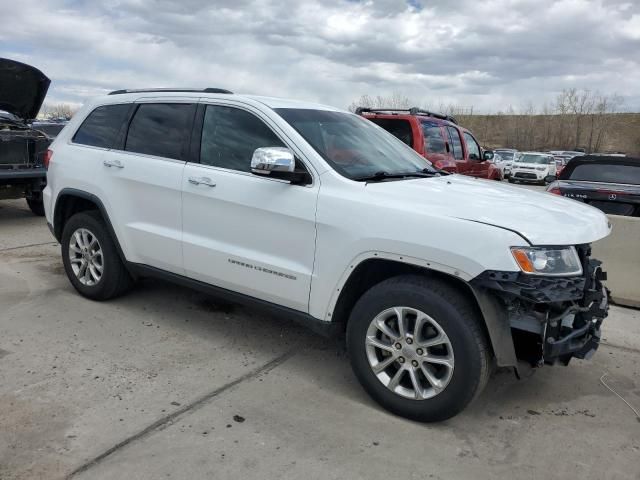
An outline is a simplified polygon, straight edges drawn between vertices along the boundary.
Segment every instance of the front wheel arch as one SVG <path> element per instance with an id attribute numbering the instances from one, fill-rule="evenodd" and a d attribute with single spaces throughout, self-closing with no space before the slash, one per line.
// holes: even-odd
<path id="1" fill-rule="evenodd" d="M 403 275 L 418 275 L 440 280 L 457 290 L 468 299 L 479 318 L 483 320 L 481 325 L 485 334 L 490 340 L 490 346 L 499 366 L 517 366 L 515 350 L 506 316 L 506 312 L 494 296 L 489 293 L 475 288 L 470 284 L 459 277 L 431 269 L 394 260 L 378 258 L 370 258 L 364 260 L 354 267 L 346 282 L 341 286 L 339 295 L 334 307 L 329 315 L 331 320 L 342 325 L 342 330 L 346 329 L 349 316 L 355 304 L 364 293 L 374 286 L 391 278 Z"/>

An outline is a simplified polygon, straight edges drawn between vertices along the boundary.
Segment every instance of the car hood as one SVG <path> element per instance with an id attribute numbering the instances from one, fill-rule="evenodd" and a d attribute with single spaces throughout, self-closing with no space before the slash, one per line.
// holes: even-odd
<path id="1" fill-rule="evenodd" d="M 15 115 L 23 120 L 30 120 L 36 117 L 44 100 L 50 84 L 50 79 L 39 70 L 29 65 L 5 58 L 0 58 L 0 109 Z"/>
<path id="2" fill-rule="evenodd" d="M 611 227 L 607 217 L 599 210 L 579 202 L 544 192 L 538 192 L 489 180 L 472 178 L 459 175 L 450 175 L 442 177 L 410 180 L 369 183 L 366 188 L 387 205 L 393 203 L 400 208 L 409 205 L 433 215 L 446 216 L 486 224 L 513 231 L 523 237 L 533 245 L 573 245 L 590 243 L 609 235 Z"/>

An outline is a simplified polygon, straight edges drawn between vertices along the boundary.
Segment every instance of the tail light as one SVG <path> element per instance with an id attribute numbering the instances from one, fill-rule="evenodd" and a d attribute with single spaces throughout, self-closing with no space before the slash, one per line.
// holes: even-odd
<path id="1" fill-rule="evenodd" d="M 550 193 L 558 195 L 562 195 L 562 193 L 559 187 L 559 186 L 552 184 L 548 187 L 547 192 Z"/>
<path id="2" fill-rule="evenodd" d="M 50 164 L 52 159 L 53 153 L 54 152 L 50 149 L 48 149 L 44 155 L 43 160 L 43 164 L 46 170 L 47 169 L 48 170 Z"/>

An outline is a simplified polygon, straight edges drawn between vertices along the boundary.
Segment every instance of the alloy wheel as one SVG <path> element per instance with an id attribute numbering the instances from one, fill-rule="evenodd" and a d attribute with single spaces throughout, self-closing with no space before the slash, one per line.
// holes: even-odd
<path id="1" fill-rule="evenodd" d="M 452 378 L 454 367 L 454 355 L 451 343 L 444 330 L 433 318 L 421 311 L 410 307 L 398 306 L 383 311 L 372 320 L 367 331 L 365 342 L 367 358 L 374 374 L 383 385 L 400 396 L 411 399 L 420 400 L 432 398 L 444 390 Z"/>
<path id="2" fill-rule="evenodd" d="M 102 277 L 104 269 L 104 261 L 102 248 L 96 236 L 89 230 L 85 228 L 79 228 L 71 235 L 69 243 L 69 257 L 72 270 L 75 275 L 81 284 L 88 286 L 96 285 Z"/>

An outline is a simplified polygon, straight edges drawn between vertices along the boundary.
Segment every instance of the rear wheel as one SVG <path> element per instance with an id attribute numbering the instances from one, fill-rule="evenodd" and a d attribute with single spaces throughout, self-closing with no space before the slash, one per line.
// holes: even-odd
<path id="1" fill-rule="evenodd" d="M 375 286 L 365 293 L 356 304 L 351 314 L 347 328 L 347 344 L 354 373 L 364 388 L 381 406 L 398 415 L 420 421 L 440 421 L 452 417 L 464 409 L 483 389 L 489 375 L 490 350 L 474 309 L 456 289 L 440 281 L 419 276 L 403 276 L 390 279 Z"/>
<path id="2" fill-rule="evenodd" d="M 115 244 L 104 223 L 99 213 L 95 211 L 77 213 L 71 217 L 64 226 L 61 242 L 62 257 L 65 270 L 70 281 L 79 293 L 86 297 L 96 300 L 106 300 L 120 295 L 130 288 L 132 281 L 117 251 Z"/>
<path id="3" fill-rule="evenodd" d="M 42 199 L 38 200 L 32 199 L 26 199 L 26 201 L 32 213 L 38 216 L 44 216 L 45 214 L 44 206 L 43 201 Z"/>

